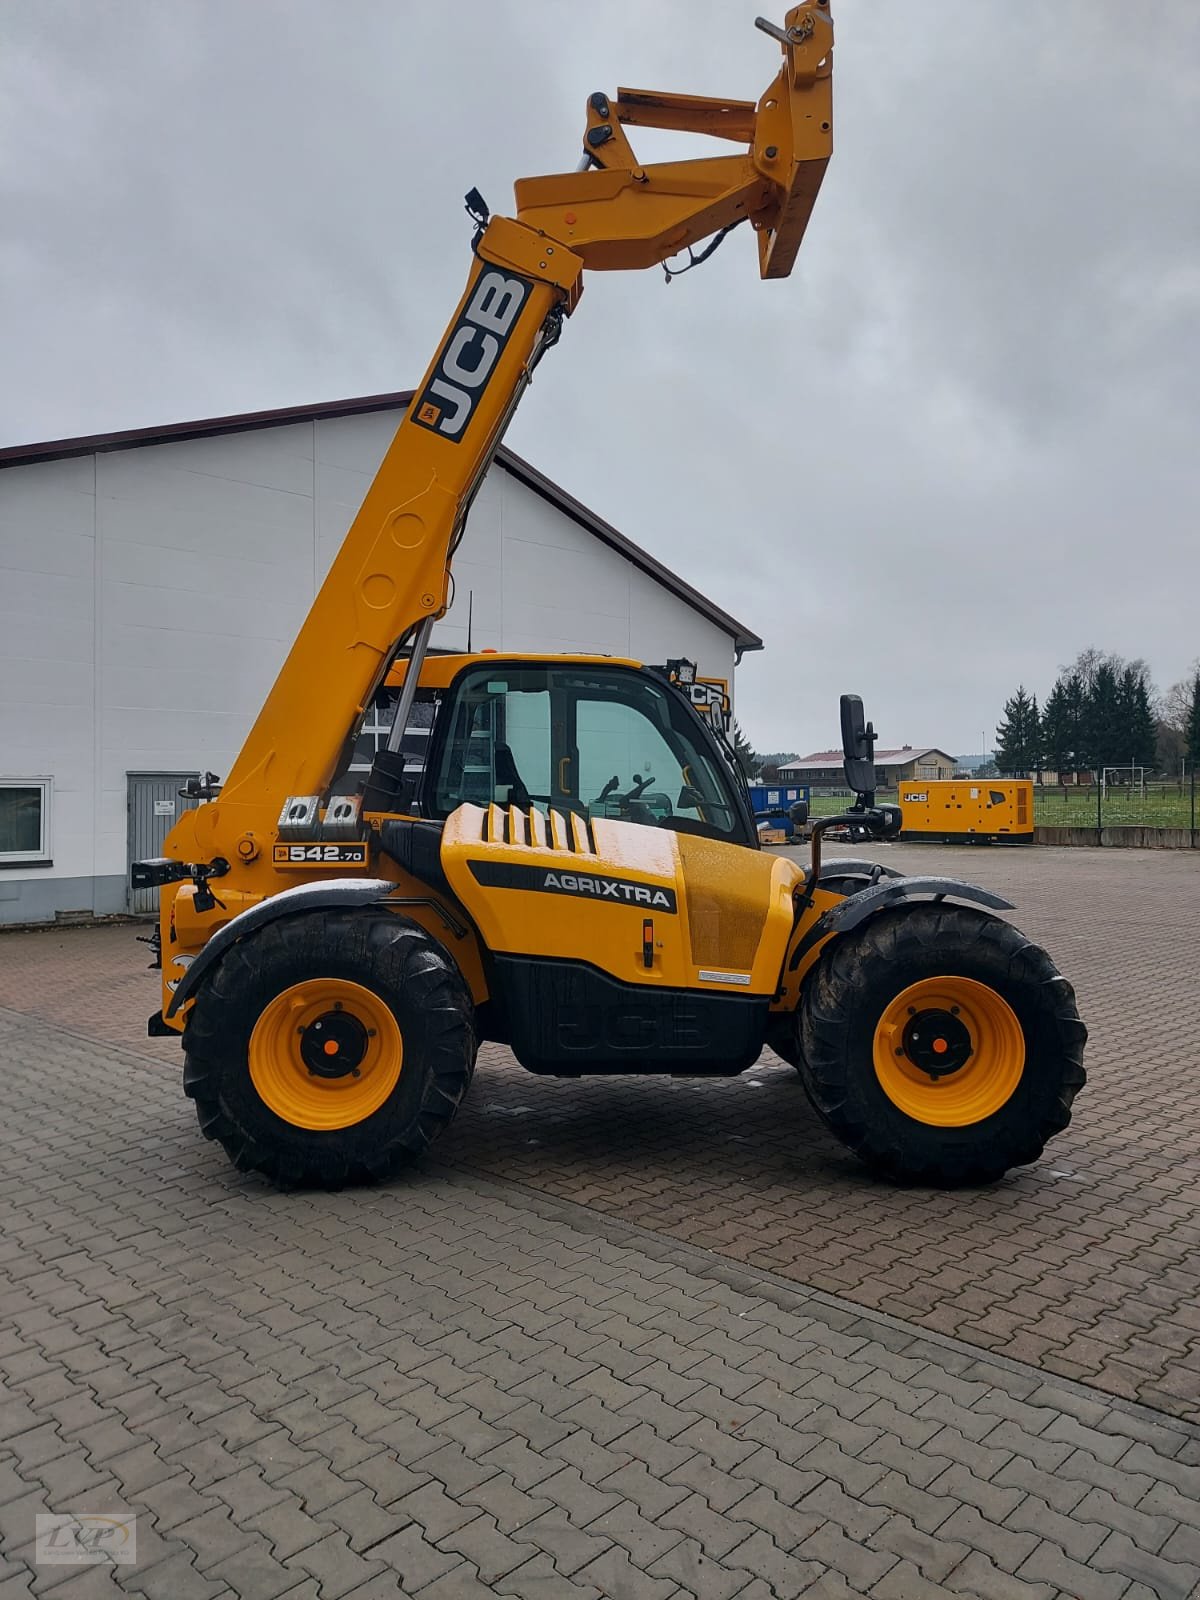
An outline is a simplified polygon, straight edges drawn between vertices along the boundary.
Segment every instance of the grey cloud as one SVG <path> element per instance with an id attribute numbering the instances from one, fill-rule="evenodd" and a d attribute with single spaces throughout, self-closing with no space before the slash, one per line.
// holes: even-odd
<path id="1" fill-rule="evenodd" d="M 592 276 L 578 313 L 522 408 L 509 442 L 764 635 L 769 650 L 742 666 L 738 706 L 751 737 L 769 747 L 828 743 L 839 689 L 860 689 L 885 735 L 973 749 L 1019 678 L 1039 690 L 1084 643 L 1148 657 L 1161 683 L 1177 679 L 1197 652 L 1197 438 L 1200 29 L 1192 6 L 1060 0 L 1051 6 L 845 0 L 837 9 L 837 149 L 795 275 L 783 284 L 757 281 L 751 240 L 735 234 L 706 267 L 665 289 L 660 274 Z M 0 437 L 11 442 L 404 387 L 419 377 L 458 294 L 468 261 L 462 191 L 477 183 L 495 209 L 508 209 L 514 176 L 574 165 L 586 92 L 623 83 L 754 97 L 776 67 L 775 47 L 751 26 L 758 5 L 618 0 L 601 10 L 522 0 L 440 6 L 379 0 L 61 4 L 9 0 L 0 65 L 0 344 L 4 374 Z M 640 135 L 648 159 L 682 149 L 678 139 Z"/>

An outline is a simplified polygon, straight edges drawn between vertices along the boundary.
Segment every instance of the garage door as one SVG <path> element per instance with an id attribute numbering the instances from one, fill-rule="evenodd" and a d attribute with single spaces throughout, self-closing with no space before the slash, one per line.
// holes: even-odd
<path id="1" fill-rule="evenodd" d="M 181 797 L 178 792 L 195 773 L 129 773 L 128 778 L 128 861 L 133 861 L 161 856 L 166 838 L 182 810 L 193 808 L 198 802 Z M 129 910 L 134 913 L 153 914 L 158 908 L 159 890 L 127 891 Z"/>

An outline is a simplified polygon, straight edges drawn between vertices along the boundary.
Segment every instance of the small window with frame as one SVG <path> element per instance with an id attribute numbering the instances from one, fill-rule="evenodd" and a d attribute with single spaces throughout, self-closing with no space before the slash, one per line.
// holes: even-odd
<path id="1" fill-rule="evenodd" d="M 50 813 L 52 782 L 50 777 L 22 778 L 0 777 L 0 866 L 50 862 Z"/>

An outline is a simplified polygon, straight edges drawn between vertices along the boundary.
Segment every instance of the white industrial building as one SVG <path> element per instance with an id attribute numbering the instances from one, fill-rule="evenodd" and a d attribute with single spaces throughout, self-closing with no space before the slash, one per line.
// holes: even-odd
<path id="1" fill-rule="evenodd" d="M 128 860 L 157 853 L 174 819 L 179 784 L 204 769 L 226 774 L 399 423 L 410 395 L 396 394 L 0 450 L 0 924 L 128 911 Z M 682 656 L 697 661 L 703 675 L 729 679 L 742 650 L 761 648 L 761 639 L 523 461 L 502 449 L 477 500 L 454 565 L 454 604 L 433 634 L 434 647 L 461 649 L 481 649 L 605 652 L 656 662 Z"/>

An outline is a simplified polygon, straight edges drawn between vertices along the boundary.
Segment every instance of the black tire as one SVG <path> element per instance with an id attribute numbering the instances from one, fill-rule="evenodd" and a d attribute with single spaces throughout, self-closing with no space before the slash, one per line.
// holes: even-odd
<path id="1" fill-rule="evenodd" d="M 283 1185 L 330 1187 L 388 1179 L 421 1155 L 448 1125 L 469 1088 L 477 1050 L 472 1001 L 458 967 L 431 936 L 403 916 L 373 909 L 318 910 L 276 920 L 251 933 L 225 953 L 201 986 L 184 1031 L 185 1091 L 194 1100 L 202 1133 L 220 1142 L 237 1168 L 256 1171 Z M 252 1081 L 248 1059 L 250 1038 L 262 1010 L 287 988 L 312 979 L 345 979 L 374 991 L 395 1016 L 403 1039 L 403 1065 L 394 1089 L 378 1110 L 350 1127 L 312 1132 L 282 1119 L 262 1101 Z"/>
<path id="2" fill-rule="evenodd" d="M 1079 1017 L 1072 988 L 1045 953 L 1006 922 L 970 907 L 922 902 L 880 913 L 832 944 L 805 983 L 798 1020 L 801 1077 L 815 1107 L 832 1132 L 874 1170 L 891 1179 L 946 1187 L 993 1182 L 1011 1168 L 1036 1161 L 1048 1139 L 1069 1125 L 1073 1099 L 1086 1080 L 1081 1057 L 1088 1032 Z M 1024 1060 L 1019 1080 L 1005 1104 L 982 1120 L 965 1126 L 932 1126 L 907 1115 L 886 1094 L 874 1069 L 873 1044 L 876 1028 L 890 1002 L 913 983 L 945 977 L 970 978 L 993 989 L 1014 1012 L 1024 1038 Z"/>

